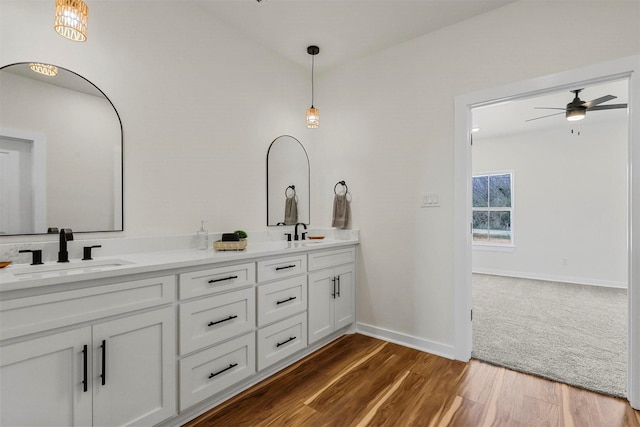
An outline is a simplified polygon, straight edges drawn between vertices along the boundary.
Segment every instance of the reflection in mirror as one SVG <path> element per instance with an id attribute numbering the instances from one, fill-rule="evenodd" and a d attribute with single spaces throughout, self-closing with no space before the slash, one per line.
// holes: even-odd
<path id="1" fill-rule="evenodd" d="M 277 137 L 270 145 L 267 155 L 267 226 L 286 225 L 292 225 L 300 222 L 310 224 L 310 195 L 309 160 L 305 149 L 298 140 L 288 135 Z"/>
<path id="2" fill-rule="evenodd" d="M 17 63 L 0 68 L 0 182 L 0 235 L 46 234 L 48 227 L 70 228 L 75 232 L 123 231 L 122 152 L 123 135 L 120 118 L 111 101 L 92 83 L 74 72 L 58 67 L 58 75 L 51 77 L 37 74 L 29 68 L 29 63 Z"/>

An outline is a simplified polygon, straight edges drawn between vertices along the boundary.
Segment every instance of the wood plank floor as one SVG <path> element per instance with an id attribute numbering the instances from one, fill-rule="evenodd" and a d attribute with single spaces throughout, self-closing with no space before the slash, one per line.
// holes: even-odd
<path id="1" fill-rule="evenodd" d="M 552 426 L 599 427 L 640 426 L 640 412 L 633 410 L 626 401 L 472 360 L 469 364 L 451 360 L 358 334 L 345 336 L 185 425 L 189 427 L 264 426 L 418 426 L 422 427 L 443 426 Z"/>

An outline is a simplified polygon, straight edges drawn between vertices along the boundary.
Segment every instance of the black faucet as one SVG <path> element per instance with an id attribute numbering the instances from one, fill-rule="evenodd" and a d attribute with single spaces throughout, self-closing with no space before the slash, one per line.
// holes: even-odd
<path id="1" fill-rule="evenodd" d="M 294 240 L 298 241 L 299 240 L 305 240 L 306 238 L 306 232 L 301 233 L 301 234 L 299 237 L 298 232 L 298 226 L 301 225 L 304 227 L 304 230 L 307 230 L 307 228 L 306 224 L 302 223 L 298 223 L 295 225 L 295 229 Z"/>
<path id="2" fill-rule="evenodd" d="M 60 230 L 60 240 L 58 256 L 58 262 L 60 263 L 69 262 L 67 247 L 67 241 L 74 241 L 72 230 L 64 228 Z"/>

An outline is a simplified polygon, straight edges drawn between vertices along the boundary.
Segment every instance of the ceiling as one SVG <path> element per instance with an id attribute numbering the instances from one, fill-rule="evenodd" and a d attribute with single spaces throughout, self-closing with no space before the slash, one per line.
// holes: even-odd
<path id="1" fill-rule="evenodd" d="M 525 132 L 530 132 L 553 128 L 557 128 L 569 132 L 573 129 L 579 130 L 587 124 L 591 125 L 613 120 L 624 119 L 628 113 L 628 109 L 622 109 L 587 111 L 585 118 L 577 122 L 571 122 L 567 121 L 562 110 L 536 109 L 536 107 L 546 107 L 563 108 L 573 100 L 574 94 L 569 89 L 550 93 L 545 95 L 476 108 L 472 109 L 472 116 L 473 126 L 479 128 L 478 132 L 473 135 L 475 140 Z M 585 102 L 609 94 L 618 97 L 599 105 L 618 104 L 628 104 L 628 81 L 625 79 L 616 81 L 572 88 L 570 89 L 584 89 L 579 95 L 580 99 Z M 557 115 L 527 122 L 526 120 L 552 114 L 561 113 Z"/>
<path id="2" fill-rule="evenodd" d="M 307 68 L 311 62 L 306 51 L 308 45 L 318 45 L 321 51 L 315 59 L 315 68 L 320 71 L 424 35 L 514 2 L 513 0 L 305 0 L 208 0 L 199 2 L 201 6 L 219 20 L 291 61 Z"/>

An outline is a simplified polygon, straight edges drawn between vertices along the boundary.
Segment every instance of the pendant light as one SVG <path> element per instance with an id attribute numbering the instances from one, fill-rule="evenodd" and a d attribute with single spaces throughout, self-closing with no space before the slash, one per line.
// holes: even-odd
<path id="1" fill-rule="evenodd" d="M 87 40 L 88 19 L 89 7 L 81 0 L 56 0 L 56 7 L 54 25 L 54 30 L 59 34 L 69 40 L 83 42 Z"/>
<path id="2" fill-rule="evenodd" d="M 320 50 L 318 46 L 311 45 L 313 46 L 308 46 L 307 51 L 312 57 L 312 67 L 311 82 L 312 92 L 311 107 L 306 110 L 306 128 L 319 128 L 319 110 L 313 106 L 314 92 L 314 57 L 318 54 Z"/>

